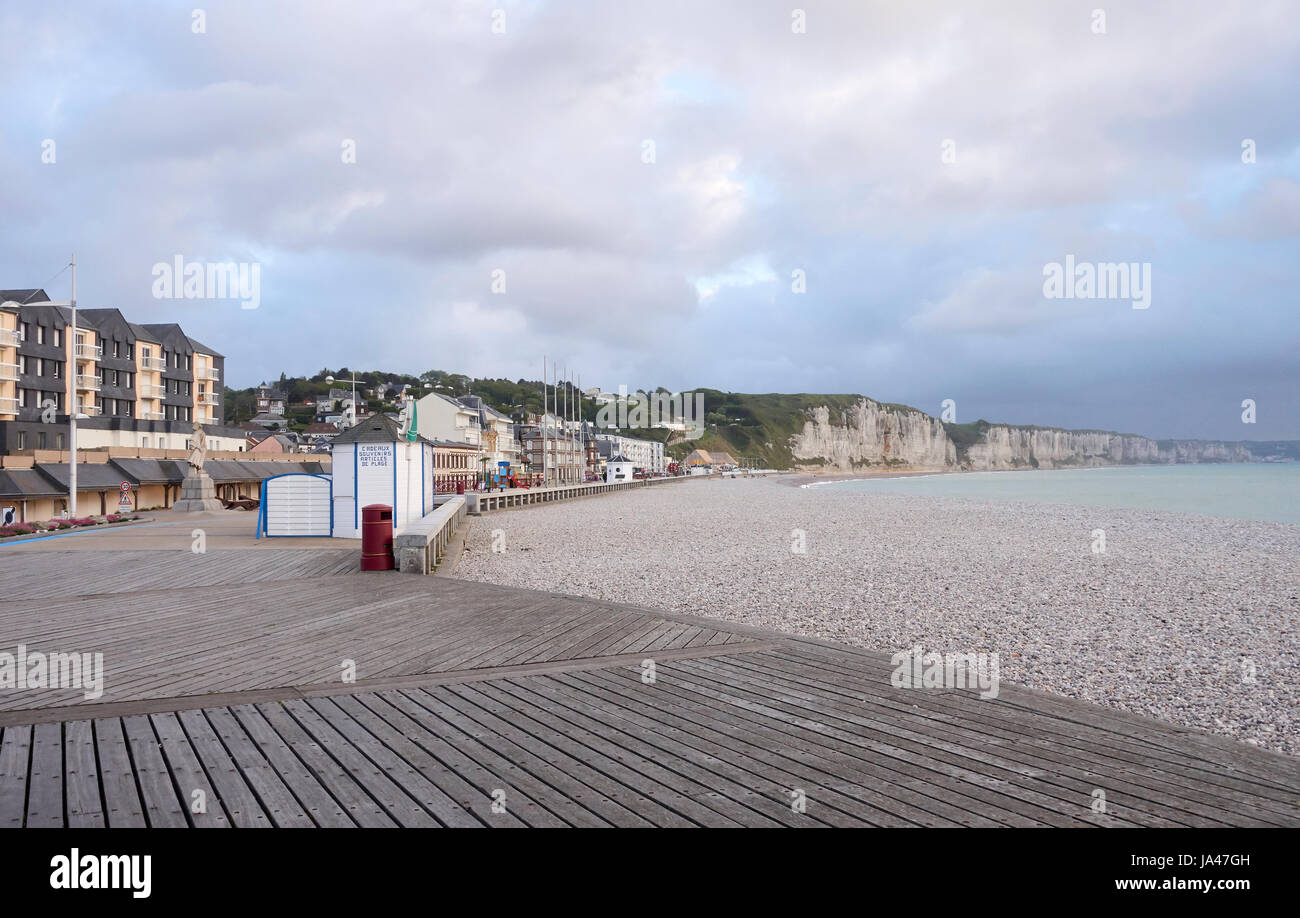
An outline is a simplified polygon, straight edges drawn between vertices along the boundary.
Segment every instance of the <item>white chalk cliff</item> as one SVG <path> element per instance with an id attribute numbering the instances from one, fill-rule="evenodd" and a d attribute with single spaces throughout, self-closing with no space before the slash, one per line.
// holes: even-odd
<path id="1" fill-rule="evenodd" d="M 1218 441 L 1156 441 L 1146 437 L 1101 431 L 1073 431 L 1050 428 L 991 425 L 966 449 L 960 452 L 939 420 L 915 409 L 885 405 L 863 397 L 849 411 L 833 411 L 825 406 L 808 411 L 802 432 L 791 437 L 790 448 L 798 464 L 848 471 L 873 465 L 935 470 L 957 469 L 988 470 L 1075 467 L 1156 463 L 1244 462 L 1253 459 L 1251 452 L 1241 444 Z"/>
<path id="2" fill-rule="evenodd" d="M 956 466 L 957 448 L 946 434 L 940 421 L 917 410 L 897 410 L 863 397 L 849 411 L 832 413 L 826 406 L 813 409 L 801 432 L 792 438 L 791 449 L 795 460 L 847 470 L 869 465 L 895 465 L 919 468 L 944 468 Z"/>

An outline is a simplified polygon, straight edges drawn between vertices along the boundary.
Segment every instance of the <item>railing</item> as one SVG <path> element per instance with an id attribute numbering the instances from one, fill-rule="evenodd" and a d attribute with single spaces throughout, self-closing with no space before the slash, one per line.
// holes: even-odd
<path id="1" fill-rule="evenodd" d="M 161 421 L 166 419 L 164 413 L 150 410 L 145 410 L 140 413 L 140 417 L 145 420 L 156 421 Z"/>
<path id="2" fill-rule="evenodd" d="M 214 367 L 208 367 L 201 371 L 198 377 L 200 379 L 216 382 L 220 382 L 220 375 L 219 370 Z"/>
<path id="3" fill-rule="evenodd" d="M 18 381 L 20 368 L 18 364 L 0 363 L 0 381 Z"/>
<path id="4" fill-rule="evenodd" d="M 431 573 L 443 559 L 454 534 L 464 520 L 467 512 L 467 505 L 465 497 L 454 497 L 418 521 L 400 530 L 394 537 L 393 544 L 398 569 L 403 572 L 426 574 Z"/>
<path id="5" fill-rule="evenodd" d="M 103 412 L 102 407 L 98 405 L 92 405 L 82 404 L 77 407 L 78 415 L 91 416 L 101 416 Z"/>
<path id="6" fill-rule="evenodd" d="M 141 368 L 148 371 L 164 371 L 167 369 L 165 360 L 159 357 L 141 357 Z"/>
<path id="7" fill-rule="evenodd" d="M 76 374 L 76 387 L 78 390 L 99 391 L 101 386 L 101 382 L 100 377 L 82 374 Z"/>
<path id="8" fill-rule="evenodd" d="M 467 492 L 468 512 L 472 515 L 524 506 L 531 504 L 593 496 L 631 488 L 691 480 L 692 476 L 675 476 L 671 477 L 640 479 L 608 483 L 595 482 L 524 489 L 512 489 L 496 492 Z"/>
<path id="9" fill-rule="evenodd" d="M 22 337 L 19 331 L 12 329 L 0 329 L 0 346 L 18 346 L 22 341 Z"/>
<path id="10" fill-rule="evenodd" d="M 77 358 L 98 360 L 102 359 L 103 350 L 101 346 L 82 343 L 76 343 L 74 349 L 74 353 Z"/>
<path id="11" fill-rule="evenodd" d="M 0 397 L 0 414 L 18 414 L 20 406 L 17 398 L 5 397 Z"/>
<path id="12" fill-rule="evenodd" d="M 164 387 L 151 384 L 143 384 L 140 388 L 141 397 L 152 399 L 161 399 L 166 397 L 166 391 Z"/>
<path id="13" fill-rule="evenodd" d="M 220 404 L 218 392 L 198 392 L 196 395 L 196 404 L 203 405 L 211 405 L 215 406 Z"/>

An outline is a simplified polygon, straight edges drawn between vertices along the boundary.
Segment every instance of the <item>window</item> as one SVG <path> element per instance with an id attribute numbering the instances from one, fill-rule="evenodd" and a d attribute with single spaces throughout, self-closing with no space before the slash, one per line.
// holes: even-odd
<path id="1" fill-rule="evenodd" d="M 36 327 L 37 336 L 36 341 L 37 344 L 45 344 L 45 327 L 38 324 Z"/>
<path id="2" fill-rule="evenodd" d="M 58 379 L 63 377 L 63 361 L 52 361 L 48 361 L 52 367 L 52 371 L 49 375 L 53 378 Z"/>
<path id="3" fill-rule="evenodd" d="M 192 356 L 187 354 L 185 360 L 185 366 L 186 370 L 192 370 Z"/>
<path id="4" fill-rule="evenodd" d="M 134 359 L 134 344 L 129 341 L 126 345 L 126 359 Z"/>
<path id="5" fill-rule="evenodd" d="M 31 336 L 31 323 L 22 323 L 20 329 L 20 337 L 23 342 L 25 342 L 29 340 Z"/>
<path id="6" fill-rule="evenodd" d="M 114 358 L 121 358 L 121 344 L 118 340 L 114 340 L 112 349 L 112 353 Z"/>
<path id="7" fill-rule="evenodd" d="M 24 375 L 30 375 L 32 371 L 32 359 L 24 355 L 20 357 L 20 373 Z"/>
<path id="8" fill-rule="evenodd" d="M 19 431 L 17 437 L 17 450 L 25 450 L 26 446 L 27 436 L 25 431 Z"/>
<path id="9" fill-rule="evenodd" d="M 37 449 L 46 449 L 47 443 L 47 434 L 44 432 L 38 432 L 38 440 Z"/>
<path id="10" fill-rule="evenodd" d="M 63 348 L 63 331 L 59 328 L 55 328 L 53 331 L 53 343 L 55 347 Z"/>
<path id="11" fill-rule="evenodd" d="M 60 450 L 64 449 L 64 434 L 61 433 L 57 433 L 55 439 L 55 449 Z"/>

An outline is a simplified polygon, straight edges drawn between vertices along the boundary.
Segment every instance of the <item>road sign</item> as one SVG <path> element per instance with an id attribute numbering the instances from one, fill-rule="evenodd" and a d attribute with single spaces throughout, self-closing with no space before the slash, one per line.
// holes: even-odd
<path id="1" fill-rule="evenodd" d="M 131 486 L 129 482 L 123 481 L 120 485 L 121 492 L 126 493 L 131 490 Z"/>

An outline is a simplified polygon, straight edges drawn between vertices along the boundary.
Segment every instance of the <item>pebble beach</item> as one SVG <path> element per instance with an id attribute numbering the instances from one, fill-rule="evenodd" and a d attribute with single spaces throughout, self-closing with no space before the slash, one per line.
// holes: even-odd
<path id="1" fill-rule="evenodd" d="M 454 577 L 571 594 L 769 628 L 891 653 L 920 644 L 927 652 L 998 652 L 1003 681 L 1222 734 L 1287 754 L 1300 755 L 1300 651 L 1300 526 L 1213 518 L 1179 513 L 800 489 L 781 479 L 707 479 L 492 514 L 475 519 Z M 1096 529 L 1105 530 L 1105 552 L 1093 552 Z M 505 551 L 493 553 L 493 530 L 503 531 Z"/>

